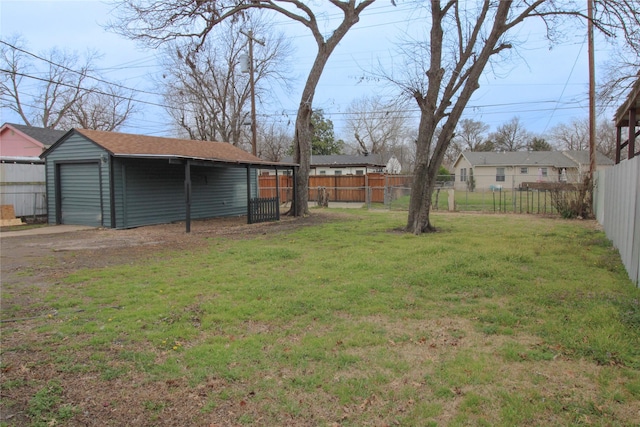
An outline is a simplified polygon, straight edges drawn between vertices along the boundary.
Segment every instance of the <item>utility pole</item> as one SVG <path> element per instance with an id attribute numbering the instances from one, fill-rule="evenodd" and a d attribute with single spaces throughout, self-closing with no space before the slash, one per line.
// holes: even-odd
<path id="1" fill-rule="evenodd" d="M 252 144 L 252 154 L 257 157 L 257 140 L 256 121 L 255 98 L 254 64 L 253 55 L 253 41 L 263 46 L 264 46 L 264 41 L 258 39 L 253 37 L 252 29 L 245 32 L 241 30 L 242 35 L 247 36 L 249 49 L 248 58 L 249 65 L 248 70 L 250 77 L 251 114 L 251 122 Z"/>
<path id="2" fill-rule="evenodd" d="M 588 0 L 588 51 L 589 73 L 589 138 L 590 158 L 589 181 L 591 188 L 587 189 L 591 195 L 591 207 L 592 213 L 595 217 L 593 193 L 595 181 L 594 180 L 596 168 L 596 124 L 595 101 L 595 78 L 594 41 L 593 18 L 593 0 Z"/>

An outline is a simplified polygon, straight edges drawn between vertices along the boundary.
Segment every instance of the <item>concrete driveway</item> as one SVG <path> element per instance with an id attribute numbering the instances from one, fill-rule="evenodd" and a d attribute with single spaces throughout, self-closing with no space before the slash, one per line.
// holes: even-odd
<path id="1" fill-rule="evenodd" d="M 55 234 L 78 231 L 95 229 L 95 227 L 78 225 L 55 225 L 53 226 L 47 226 L 32 228 L 28 228 L 24 230 L 10 231 L 4 232 L 0 232 L 0 238 L 4 238 L 24 236 L 37 235 Z"/>

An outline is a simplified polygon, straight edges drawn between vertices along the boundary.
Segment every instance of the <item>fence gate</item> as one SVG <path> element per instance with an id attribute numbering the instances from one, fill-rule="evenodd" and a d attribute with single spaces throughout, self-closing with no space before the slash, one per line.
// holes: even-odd
<path id="1" fill-rule="evenodd" d="M 279 210 L 279 200 L 278 196 L 273 198 L 251 198 L 249 201 L 249 209 L 248 222 L 249 224 L 272 221 L 277 221 L 280 219 Z"/>

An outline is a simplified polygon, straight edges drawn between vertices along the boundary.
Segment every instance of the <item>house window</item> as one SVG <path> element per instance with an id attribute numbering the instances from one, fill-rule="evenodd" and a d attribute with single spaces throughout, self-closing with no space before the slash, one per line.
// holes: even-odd
<path id="1" fill-rule="evenodd" d="M 356 170 L 356 175 L 364 175 L 364 171 L 362 170 Z"/>
<path id="2" fill-rule="evenodd" d="M 465 168 L 461 168 L 460 173 L 460 181 L 462 182 L 466 182 L 467 180 L 467 169 Z"/>
<path id="3" fill-rule="evenodd" d="M 505 180 L 505 168 L 496 168 L 496 182 L 504 182 Z"/>
<path id="4" fill-rule="evenodd" d="M 326 175 L 326 171 L 325 170 L 321 170 L 317 173 L 319 173 L 319 175 Z"/>
<path id="5" fill-rule="evenodd" d="M 342 175 L 342 170 L 335 170 L 334 173 L 334 175 Z"/>
<path id="6" fill-rule="evenodd" d="M 528 168 L 526 167 L 521 167 L 520 169 L 520 173 L 523 174 L 528 174 Z"/>
<path id="7" fill-rule="evenodd" d="M 543 177 L 547 177 L 548 175 L 548 171 L 546 167 L 545 168 L 541 168 L 541 172 Z"/>

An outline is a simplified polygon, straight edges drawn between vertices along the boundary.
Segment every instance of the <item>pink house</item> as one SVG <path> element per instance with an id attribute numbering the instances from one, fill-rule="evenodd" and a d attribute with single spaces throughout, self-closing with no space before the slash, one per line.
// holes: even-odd
<path id="1" fill-rule="evenodd" d="M 34 218 L 46 215 L 46 185 L 44 160 L 39 158 L 40 154 L 64 135 L 64 131 L 15 124 L 5 123 L 0 128 L 0 189 L 0 205 L 8 212 L 12 211 L 15 216 L 22 218 Z M 1 219 L 0 220 L 14 220 L 9 218 Z"/>
<path id="2" fill-rule="evenodd" d="M 37 157 L 48 147 L 54 143 L 66 133 L 63 131 L 8 123 L 4 123 L 0 129 L 0 157 L 4 158 L 11 157 Z"/>

